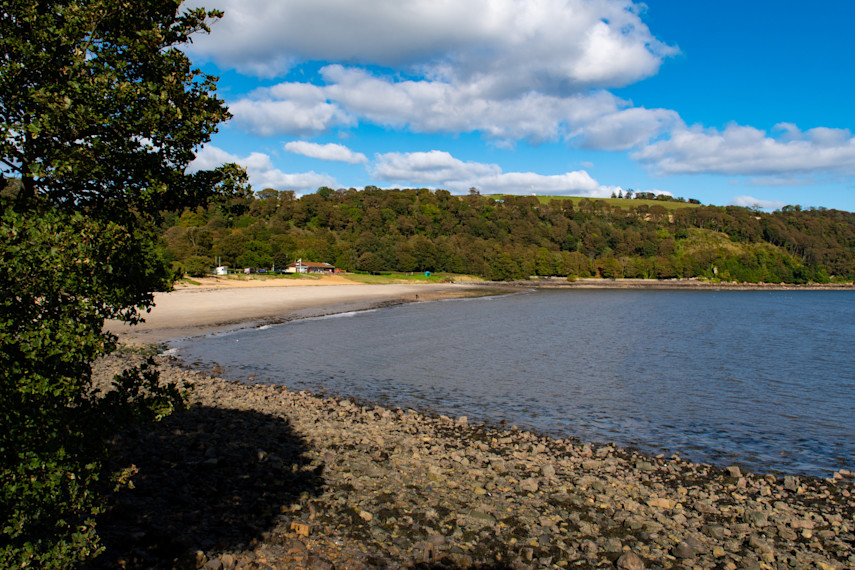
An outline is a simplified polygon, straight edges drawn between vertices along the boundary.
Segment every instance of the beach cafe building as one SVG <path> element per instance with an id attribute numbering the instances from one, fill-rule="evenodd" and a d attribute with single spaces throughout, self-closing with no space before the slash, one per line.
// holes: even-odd
<path id="1" fill-rule="evenodd" d="M 341 272 L 331 264 L 320 262 L 303 262 L 301 259 L 296 262 L 288 265 L 286 269 L 286 273 L 311 273 L 316 274 L 337 273 Z"/>

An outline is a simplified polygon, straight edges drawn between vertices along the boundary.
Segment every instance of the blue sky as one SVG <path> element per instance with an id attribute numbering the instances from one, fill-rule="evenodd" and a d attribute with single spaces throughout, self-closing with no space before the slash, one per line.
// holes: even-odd
<path id="1" fill-rule="evenodd" d="M 233 160 L 247 167 L 255 191 L 268 187 L 308 194 L 320 187 L 430 187 L 465 193 L 472 186 L 485 193 L 605 196 L 623 188 L 696 198 L 707 204 L 736 204 L 774 209 L 790 203 L 855 211 L 855 80 L 850 26 L 855 17 L 855 3 L 848 0 L 776 1 L 609 0 L 212 0 L 201 5 L 226 11 L 209 36 L 198 37 L 188 52 L 202 70 L 220 76 L 220 92 L 235 116 L 198 155 L 195 168 Z"/>

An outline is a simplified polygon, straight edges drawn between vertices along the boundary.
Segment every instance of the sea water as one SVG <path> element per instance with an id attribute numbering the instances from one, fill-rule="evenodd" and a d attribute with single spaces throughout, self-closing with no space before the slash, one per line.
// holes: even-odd
<path id="1" fill-rule="evenodd" d="M 751 469 L 825 476 L 855 463 L 855 293 L 846 291 L 763 291 L 541 290 L 529 293 L 486 298 L 419 303 L 189 339 L 174 344 L 175 353 L 186 362 L 202 366 L 218 363 L 226 377 L 286 385 L 291 389 L 324 392 L 395 407 L 408 407 L 493 423 L 505 422 L 559 437 L 637 447 L 652 453 L 676 453 L 690 460 L 742 465 Z"/>

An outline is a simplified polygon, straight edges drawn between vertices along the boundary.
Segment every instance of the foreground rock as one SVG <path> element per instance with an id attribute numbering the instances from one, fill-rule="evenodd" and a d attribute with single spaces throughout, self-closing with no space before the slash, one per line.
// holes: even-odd
<path id="1" fill-rule="evenodd" d="M 194 382 L 190 409 L 170 417 L 148 431 L 133 431 L 116 438 L 114 456 L 117 466 L 135 464 L 134 488 L 118 492 L 98 526 L 109 550 L 95 564 L 102 567 L 277 568 L 477 567 L 488 568 L 809 568 L 838 569 L 855 567 L 855 504 L 851 474 L 842 472 L 829 480 L 754 474 L 682 461 L 679 457 L 653 458 L 611 446 L 581 445 L 521 431 L 469 425 L 464 419 L 439 417 L 287 391 L 281 387 L 243 385 L 163 363 L 164 379 Z M 124 365 L 116 358 L 102 364 L 103 375 Z"/>

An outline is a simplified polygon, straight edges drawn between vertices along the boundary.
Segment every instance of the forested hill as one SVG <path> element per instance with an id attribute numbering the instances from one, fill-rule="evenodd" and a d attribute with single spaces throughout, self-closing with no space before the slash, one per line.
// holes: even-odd
<path id="1" fill-rule="evenodd" d="M 770 214 L 734 206 L 720 207 L 671 202 L 661 203 L 641 200 L 561 199 L 510 196 L 452 195 L 448 191 L 420 189 L 386 190 L 370 187 L 360 191 L 323 189 L 297 199 L 292 192 L 264 191 L 200 209 L 167 215 L 161 242 L 165 259 L 191 275 L 210 271 L 217 259 L 234 268 L 280 268 L 297 259 L 327 262 L 345 270 L 380 271 L 436 271 L 473 274 L 498 281 L 540 275 L 651 278 L 700 277 L 745 282 L 806 282 L 851 281 L 855 276 L 855 214 L 844 211 L 788 207 Z"/>

